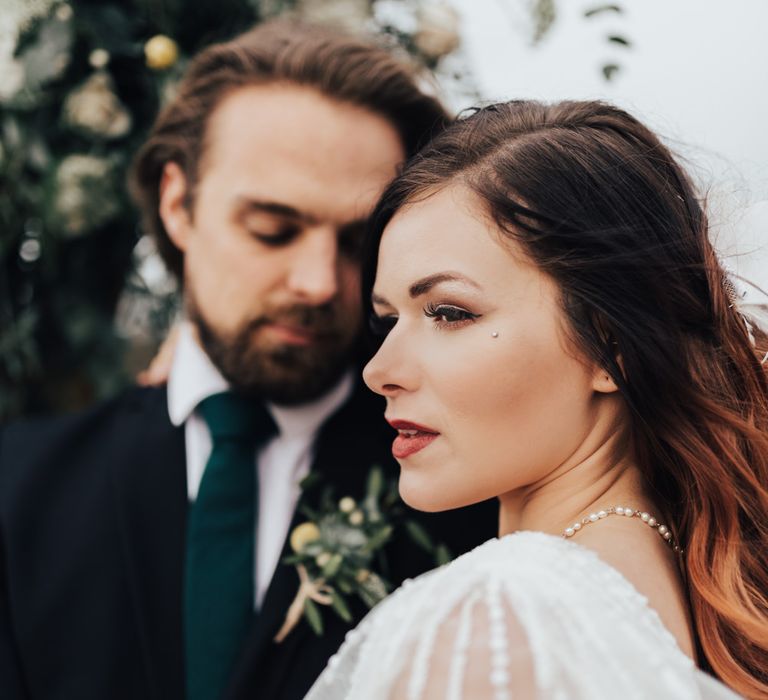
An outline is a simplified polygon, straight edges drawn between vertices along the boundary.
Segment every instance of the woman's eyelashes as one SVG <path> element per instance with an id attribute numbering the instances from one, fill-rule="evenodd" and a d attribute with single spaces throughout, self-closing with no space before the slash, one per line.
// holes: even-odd
<path id="1" fill-rule="evenodd" d="M 424 307 L 423 312 L 424 316 L 432 320 L 435 326 L 439 328 L 459 328 L 474 322 L 480 315 L 453 304 L 435 303 Z M 369 316 L 369 326 L 372 333 L 377 336 L 384 337 L 389 333 L 398 321 L 398 315 L 379 315 L 374 312 Z"/>
<path id="2" fill-rule="evenodd" d="M 424 315 L 434 320 L 436 326 L 443 328 L 455 328 L 470 324 L 476 320 L 480 315 L 469 311 L 461 307 L 451 304 L 438 303 L 434 304 L 428 304 L 424 309 Z"/>

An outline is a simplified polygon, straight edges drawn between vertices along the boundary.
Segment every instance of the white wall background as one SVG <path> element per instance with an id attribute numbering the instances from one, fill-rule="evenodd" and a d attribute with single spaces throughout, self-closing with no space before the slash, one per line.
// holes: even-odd
<path id="1" fill-rule="evenodd" d="M 531 98 L 550 100 L 569 98 L 602 98 L 626 108 L 661 134 L 677 153 L 685 157 L 696 179 L 710 191 L 713 215 L 726 239 L 732 239 L 736 228 L 741 245 L 737 252 L 727 241 L 728 252 L 748 253 L 757 245 L 768 245 L 768 189 L 768 0 L 620 0 L 624 14 L 607 13 L 585 20 L 583 11 L 602 3 L 598 0 L 559 0 L 557 21 L 540 45 L 530 46 L 530 29 L 522 0 L 450 0 L 461 14 L 462 40 L 467 60 L 483 96 L 490 99 Z M 622 68 L 610 83 L 602 78 L 601 65 L 616 60 Z M 604 38 L 616 32 L 633 41 L 630 50 L 609 44 Z M 768 279 L 768 269 L 757 272 Z"/>

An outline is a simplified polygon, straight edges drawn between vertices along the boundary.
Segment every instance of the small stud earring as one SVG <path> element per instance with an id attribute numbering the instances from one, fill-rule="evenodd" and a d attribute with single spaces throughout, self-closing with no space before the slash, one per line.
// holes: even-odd
<path id="1" fill-rule="evenodd" d="M 491 333 L 491 335 L 493 338 L 497 338 L 499 337 L 499 333 L 496 331 L 495 331 Z"/>

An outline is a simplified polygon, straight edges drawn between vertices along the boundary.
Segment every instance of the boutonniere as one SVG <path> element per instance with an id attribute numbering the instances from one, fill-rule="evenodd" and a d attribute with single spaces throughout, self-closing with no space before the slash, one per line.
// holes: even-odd
<path id="1" fill-rule="evenodd" d="M 451 557 L 444 545 L 435 545 L 428 533 L 416 522 L 404 518 L 404 509 L 399 498 L 396 480 L 387 482 L 380 467 L 373 467 L 369 473 L 365 497 L 359 502 L 348 495 L 336 500 L 331 489 L 325 489 L 316 510 L 303 505 L 300 510 L 308 518 L 290 533 L 290 546 L 294 553 L 282 559 L 282 563 L 296 566 L 300 582 L 299 589 L 275 638 L 276 643 L 282 642 L 303 616 L 317 635 L 322 635 L 324 628 L 321 606 L 328 606 L 345 622 L 351 623 L 354 619 L 350 609 L 350 599 L 359 598 L 369 609 L 381 601 L 391 590 L 389 582 L 374 569 L 386 566 L 382 550 L 390 540 L 396 528 L 401 526 L 418 545 L 433 555 L 437 564 L 448 562 Z M 306 490 L 308 483 L 306 479 L 302 486 Z"/>

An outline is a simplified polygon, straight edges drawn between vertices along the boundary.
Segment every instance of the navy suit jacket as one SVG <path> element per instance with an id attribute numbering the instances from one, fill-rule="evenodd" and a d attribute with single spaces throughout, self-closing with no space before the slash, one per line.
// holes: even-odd
<path id="1" fill-rule="evenodd" d="M 184 431 L 169 422 L 165 389 L 139 388 L 76 416 L 17 423 L 0 429 L 0 696 L 5 700 L 184 700 L 182 602 L 187 500 Z M 229 700 L 300 700 L 350 629 L 333 612 L 324 610 L 325 632 L 318 638 L 303 620 L 280 645 L 272 641 L 297 590 L 299 581 L 294 568 L 279 564 L 224 697 Z M 363 496 L 368 470 L 377 463 L 393 476 L 398 471 L 389 451 L 393 433 L 383 420 L 383 403 L 359 386 L 350 398 L 325 424 L 318 435 L 312 468 L 341 495 Z M 487 503 L 439 515 L 411 514 L 457 555 L 497 534 L 497 505 Z M 388 546 L 389 579 L 396 584 L 431 567 L 430 558 L 400 533 Z"/>

